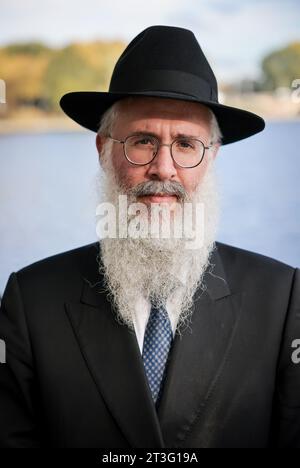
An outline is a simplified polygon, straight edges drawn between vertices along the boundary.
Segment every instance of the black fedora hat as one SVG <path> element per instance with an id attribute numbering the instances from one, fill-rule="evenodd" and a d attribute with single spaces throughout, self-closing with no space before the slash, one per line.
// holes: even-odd
<path id="1" fill-rule="evenodd" d="M 64 94 L 60 100 L 60 106 L 69 117 L 87 129 L 97 132 L 102 114 L 116 101 L 129 96 L 149 96 L 161 98 L 168 98 L 202 103 L 211 109 L 215 115 L 223 135 L 222 144 L 228 144 L 246 138 L 263 130 L 265 126 L 264 120 L 259 116 L 251 112 L 218 103 L 218 88 L 215 76 L 193 32 L 185 28 L 157 25 L 146 28 L 130 42 L 117 61 L 113 71 L 108 92 L 90 91 L 71 92 Z"/>

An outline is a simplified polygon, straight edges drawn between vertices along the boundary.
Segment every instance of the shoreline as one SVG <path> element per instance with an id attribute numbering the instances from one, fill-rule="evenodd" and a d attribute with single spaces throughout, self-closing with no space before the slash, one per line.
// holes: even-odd
<path id="1" fill-rule="evenodd" d="M 63 112 L 58 109 L 57 112 L 45 112 L 40 109 L 31 107 L 21 107 L 15 110 L 5 104 L 0 106 L 0 135 L 36 133 L 46 133 L 83 132 L 87 130 L 66 116 Z M 234 108 L 243 109 L 259 115 L 267 122 L 300 122 L 300 101 L 294 102 L 289 91 L 285 91 L 285 93 L 267 92 L 258 93 L 250 92 L 241 94 L 237 93 L 220 93 L 220 103 Z"/>
<path id="2" fill-rule="evenodd" d="M 31 134 L 54 133 L 81 133 L 87 131 L 91 131 L 77 124 L 70 119 L 62 117 L 44 117 L 37 119 L 21 119 L 17 118 L 5 119 L 0 119 L 0 136 L 19 134 Z M 285 116 L 263 117 L 266 122 L 274 123 L 278 122 L 295 123 L 300 123 L 300 117 L 291 116 L 289 117 Z"/>
<path id="3" fill-rule="evenodd" d="M 0 135 L 5 135 L 21 133 L 24 134 L 30 133 L 73 132 L 83 131 L 85 129 L 66 117 L 46 116 L 33 117 L 31 116 L 25 116 L 23 117 L 0 118 Z"/>

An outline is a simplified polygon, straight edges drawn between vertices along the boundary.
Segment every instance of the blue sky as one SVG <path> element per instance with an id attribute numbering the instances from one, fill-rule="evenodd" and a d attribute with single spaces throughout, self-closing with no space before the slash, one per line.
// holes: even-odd
<path id="1" fill-rule="evenodd" d="M 300 40 L 300 0 L 153 0 L 149 1 L 137 0 L 83 0 L 0 0 L 0 46 L 15 41 L 41 40 L 51 45 L 58 46 L 77 40 L 112 39 L 121 39 L 128 42 L 143 29 L 154 24 L 161 24 L 179 26 L 193 30 L 210 62 L 218 79 L 228 80 L 253 77 L 258 73 L 260 60 L 265 54 L 294 40 Z"/>

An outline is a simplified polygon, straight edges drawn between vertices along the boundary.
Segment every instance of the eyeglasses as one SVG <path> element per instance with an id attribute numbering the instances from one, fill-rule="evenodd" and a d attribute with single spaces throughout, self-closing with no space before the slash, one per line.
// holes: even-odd
<path id="1" fill-rule="evenodd" d="M 170 150 L 173 161 L 179 166 L 183 168 L 192 168 L 197 166 L 202 162 L 206 149 L 210 149 L 213 145 L 205 146 L 201 140 L 191 137 L 181 137 L 177 138 L 170 144 L 162 144 L 155 136 L 144 134 L 139 134 L 137 135 L 129 135 L 124 140 L 120 140 L 113 138 L 109 134 L 108 137 L 114 141 L 122 144 L 124 155 L 129 162 L 139 166 L 146 165 L 152 162 L 157 154 L 160 146 L 165 146 L 170 147 Z"/>

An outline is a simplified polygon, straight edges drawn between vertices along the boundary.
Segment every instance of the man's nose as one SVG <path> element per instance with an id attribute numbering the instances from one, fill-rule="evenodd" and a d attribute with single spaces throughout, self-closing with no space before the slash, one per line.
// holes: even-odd
<path id="1" fill-rule="evenodd" d="M 153 161 L 149 165 L 148 174 L 152 176 L 155 175 L 162 180 L 166 180 L 170 179 L 176 175 L 177 170 L 170 151 L 170 146 L 166 144 L 161 144 L 158 149 L 157 153 Z"/>

